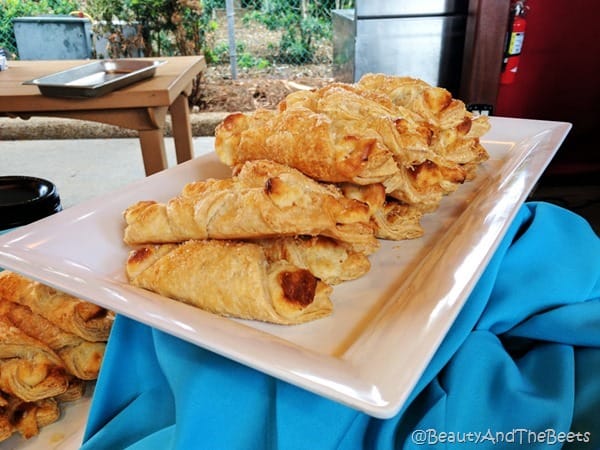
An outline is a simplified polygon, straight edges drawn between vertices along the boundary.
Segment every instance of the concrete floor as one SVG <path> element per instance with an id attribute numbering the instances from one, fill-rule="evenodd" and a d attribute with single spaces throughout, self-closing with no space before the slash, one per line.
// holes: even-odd
<path id="1" fill-rule="evenodd" d="M 107 139 L 38 140 L 0 141 L 0 176 L 11 175 L 24 175 L 42 178 L 52 181 L 56 185 L 64 208 L 112 191 L 131 183 L 145 176 L 139 142 L 138 138 L 109 138 Z M 197 137 L 193 138 L 195 156 L 213 149 L 214 137 Z M 166 138 L 165 143 L 169 167 L 176 165 L 173 138 Z"/>
<path id="2" fill-rule="evenodd" d="M 30 175 L 51 180 L 57 186 L 64 208 L 112 191 L 144 177 L 143 165 L 138 138 L 107 138 L 101 139 L 36 140 L 0 140 L 0 175 Z M 588 180 L 584 182 L 546 182 L 543 178 L 530 197 L 531 200 L 542 200 L 557 204 L 580 214 L 590 222 L 600 236 L 600 180 Z M 214 137 L 194 137 L 194 152 L 196 156 L 213 150 Z M 167 159 L 171 168 L 175 164 L 173 138 L 166 137 Z"/>

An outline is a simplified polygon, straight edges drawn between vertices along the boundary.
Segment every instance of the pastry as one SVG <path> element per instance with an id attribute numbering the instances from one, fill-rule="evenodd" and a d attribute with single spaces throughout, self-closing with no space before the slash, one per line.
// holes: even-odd
<path id="1" fill-rule="evenodd" d="M 26 402 L 13 396 L 8 395 L 4 393 L 0 393 L 0 441 L 8 439 L 15 432 L 19 432 L 26 440 L 38 434 L 41 428 L 57 421 L 60 416 L 60 412 L 58 404 L 55 399 L 44 399 L 33 402 Z"/>
<path id="2" fill-rule="evenodd" d="M 254 243 L 216 240 L 193 240 L 178 244 L 168 244 L 143 247 L 132 251 L 125 266 L 130 284 L 220 315 L 284 324 L 295 324 L 310 321 L 329 315 L 333 309 L 329 296 L 332 288 L 315 277 L 307 270 L 299 268 L 284 260 L 269 262 L 262 247 Z"/>
<path id="3" fill-rule="evenodd" d="M 156 243 L 174 243 L 192 239 L 242 239 L 305 235 L 323 235 L 342 241 L 366 252 L 374 251 L 378 245 L 369 221 L 369 207 L 362 202 L 346 198 L 337 187 L 316 182 L 294 169 L 269 161 L 260 160 L 244 163 L 232 179 L 200 181 L 186 185 L 181 194 L 165 203 L 142 201 L 131 206 L 124 213 L 126 224 L 124 240 L 129 245 Z"/>
<path id="4" fill-rule="evenodd" d="M 111 312 L 57 291 L 13 272 L 7 270 L 0 272 L 0 441 L 6 440 L 15 433 L 20 433 L 26 440 L 37 435 L 41 428 L 60 419 L 59 403 L 80 399 L 84 393 L 86 385 L 84 380 L 92 380 L 97 378 L 113 316 Z M 104 337 L 103 341 L 94 342 L 83 339 L 80 334 L 96 340 Z M 78 316 L 72 321 L 69 314 Z M 78 335 L 63 328 L 80 333 Z"/>
<path id="5" fill-rule="evenodd" d="M 87 341 L 76 335 L 66 332 L 43 317 L 34 313 L 26 306 L 0 299 L 0 316 L 5 318 L 26 334 L 44 343 L 58 355 L 69 373 L 83 380 L 92 380 L 97 378 L 106 346 L 105 342 L 93 342 Z"/>
<path id="6" fill-rule="evenodd" d="M 0 271 L 0 300 L 12 301 L 28 307 L 35 313 L 45 318 L 65 331 L 76 335 L 88 341 L 101 342 L 107 340 L 114 318 L 113 313 L 101 307 L 56 290 L 50 287 L 10 271 Z"/>
<path id="7" fill-rule="evenodd" d="M 364 136 L 374 138 L 381 145 L 392 153 L 395 161 L 401 165 L 410 165 L 427 159 L 432 132 L 431 126 L 418 115 L 408 109 L 393 103 L 385 95 L 364 89 L 355 84 L 333 83 L 322 88 L 311 91 L 300 91 L 289 94 L 278 106 L 280 114 L 299 108 L 307 108 L 330 119 L 335 133 L 360 137 Z"/>
<path id="8" fill-rule="evenodd" d="M 463 120 L 464 105 L 458 100 L 453 99 L 451 93 L 445 89 L 433 86 L 420 79 L 402 76 L 396 76 L 377 73 L 363 74 L 357 83 L 359 87 L 385 95 L 392 103 L 409 109 L 436 126 L 455 126 Z"/>
<path id="9" fill-rule="evenodd" d="M 334 83 L 319 89 L 290 93 L 279 105 L 276 111 L 259 110 L 249 113 L 235 113 L 226 118 L 215 130 L 215 149 L 222 162 L 231 166 L 255 159 L 270 159 L 290 166 L 319 181 L 362 185 L 383 184 L 388 196 L 410 207 L 409 214 L 416 210 L 425 213 L 434 211 L 443 197 L 457 189 L 460 184 L 475 177 L 477 167 L 489 157 L 478 139 L 489 130 L 489 122 L 486 116 L 475 117 L 467 110 L 463 102 L 453 98 L 449 91 L 412 78 L 367 73 L 355 84 Z M 401 217 L 400 210 L 393 201 L 393 215 Z"/>
<path id="10" fill-rule="evenodd" d="M 392 152 L 379 142 L 377 136 L 359 135 L 350 130 L 346 131 L 325 114 L 314 112 L 307 108 L 296 107 L 280 112 L 261 110 L 248 114 L 237 113 L 227 116 L 215 129 L 215 150 L 221 161 L 230 166 L 234 166 L 250 160 L 267 159 L 296 168 L 313 179 L 328 182 L 340 182 L 349 181 L 359 184 L 366 184 L 383 181 L 394 173 L 397 169 Z"/>
<path id="11" fill-rule="evenodd" d="M 406 77 L 402 77 L 379 74 L 364 74 L 357 84 L 361 88 L 379 93 L 389 98 L 393 104 L 409 109 L 420 116 L 432 126 L 432 136 L 430 148 L 449 162 L 461 164 L 477 164 L 489 158 L 486 152 L 479 142 L 479 137 L 483 136 L 490 128 L 487 116 L 474 117 L 466 108 L 465 104 L 461 101 L 453 98 L 450 92 L 443 88 L 432 86 L 422 80 Z"/>
<path id="12" fill-rule="evenodd" d="M 11 419 L 8 408 L 8 396 L 0 391 L 0 442 L 1 442 L 9 438 L 13 433 L 14 428 Z"/>
<path id="13" fill-rule="evenodd" d="M 84 380 L 71 376 L 69 379 L 69 385 L 66 391 L 60 394 L 53 397 L 56 401 L 61 402 L 69 402 L 74 401 L 79 399 L 85 394 L 86 384 Z"/>
<path id="14" fill-rule="evenodd" d="M 475 117 L 446 90 L 412 78 L 367 73 L 357 84 L 333 83 L 320 89 L 290 93 L 274 110 L 258 109 L 252 112 L 229 114 L 215 130 L 215 150 L 221 161 L 233 169 L 231 178 L 188 183 L 177 196 L 162 204 L 148 199 L 126 208 L 124 242 L 134 248 L 127 262 L 127 275 L 131 284 L 221 315 L 285 324 L 302 323 L 331 313 L 330 286 L 362 276 L 370 270 L 369 256 L 379 247 L 378 239 L 401 240 L 422 237 L 421 216 L 434 211 L 444 196 L 453 192 L 463 183 L 475 177 L 477 167 L 489 157 L 478 139 L 490 128 L 486 117 Z"/>
<path id="15" fill-rule="evenodd" d="M 467 173 L 459 166 L 452 168 L 439 165 L 428 161 L 409 169 L 403 169 L 383 183 L 387 195 L 405 204 L 410 205 L 424 213 L 432 212 L 437 209 L 442 198 L 446 195 L 456 190 L 467 178 Z"/>
<path id="16" fill-rule="evenodd" d="M 353 185 L 349 183 L 345 183 L 339 186 L 346 197 L 360 200 L 368 204 L 370 208 L 371 220 L 375 229 L 375 234 L 377 238 L 389 240 L 395 240 L 414 239 L 422 236 L 424 232 L 420 222 L 423 214 L 421 210 L 415 206 L 411 206 L 387 195 L 385 186 L 381 184 L 374 184 L 366 186 Z"/>
<path id="17" fill-rule="evenodd" d="M 66 391 L 68 387 L 68 378 L 60 359 L 51 349 L 41 342 L 28 336 L 5 319 L 0 316 L 0 390 L 26 401 L 33 401 L 58 395 Z"/>
<path id="18" fill-rule="evenodd" d="M 356 279 L 367 273 L 370 268 L 370 261 L 364 253 L 355 251 L 348 245 L 330 238 L 319 236 L 314 237 L 305 236 L 268 239 L 256 240 L 263 248 L 267 259 L 272 262 L 280 260 L 285 260 L 298 267 L 309 271 L 317 278 L 330 285 L 335 285 L 345 281 Z"/>

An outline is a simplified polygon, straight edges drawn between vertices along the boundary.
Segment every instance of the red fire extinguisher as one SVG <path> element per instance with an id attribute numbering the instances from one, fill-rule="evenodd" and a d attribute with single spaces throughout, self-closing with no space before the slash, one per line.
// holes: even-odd
<path id="1" fill-rule="evenodd" d="M 502 84 L 510 84 L 514 82 L 518 68 L 520 56 L 524 40 L 526 27 L 525 12 L 526 9 L 524 1 L 515 1 L 511 7 L 511 14 L 509 24 L 509 29 L 507 33 L 500 82 Z"/>

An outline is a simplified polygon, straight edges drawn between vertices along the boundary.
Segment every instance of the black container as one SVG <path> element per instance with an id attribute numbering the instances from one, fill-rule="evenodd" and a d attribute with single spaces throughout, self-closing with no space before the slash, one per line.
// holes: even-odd
<path id="1" fill-rule="evenodd" d="M 0 231 L 28 224 L 53 214 L 62 210 L 60 199 L 56 186 L 51 182 L 47 180 L 39 178 L 26 176 L 0 176 Z"/>

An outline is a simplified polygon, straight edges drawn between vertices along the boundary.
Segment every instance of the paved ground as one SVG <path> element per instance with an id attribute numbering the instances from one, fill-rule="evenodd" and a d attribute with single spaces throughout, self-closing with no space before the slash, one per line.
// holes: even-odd
<path id="1" fill-rule="evenodd" d="M 64 208 L 93 197 L 106 193 L 144 177 L 143 163 L 137 133 L 114 126 L 76 120 L 34 117 L 28 120 L 5 118 L 0 118 L 0 175 L 30 175 L 51 180 L 57 187 Z M 212 148 L 214 129 L 227 113 L 204 113 L 191 115 L 195 152 L 202 152 Z M 170 117 L 168 117 L 165 142 L 169 166 L 175 165 L 174 143 L 171 134 Z"/>
<path id="2" fill-rule="evenodd" d="M 42 140 L 0 141 L 0 175 L 25 175 L 38 177 L 50 180 L 56 185 L 64 208 L 112 191 L 145 177 L 138 138 L 111 138 L 110 139 Z M 214 137 L 194 137 L 194 155 L 212 150 Z M 172 138 L 166 138 L 167 159 L 170 167 L 175 165 L 174 143 Z"/>

